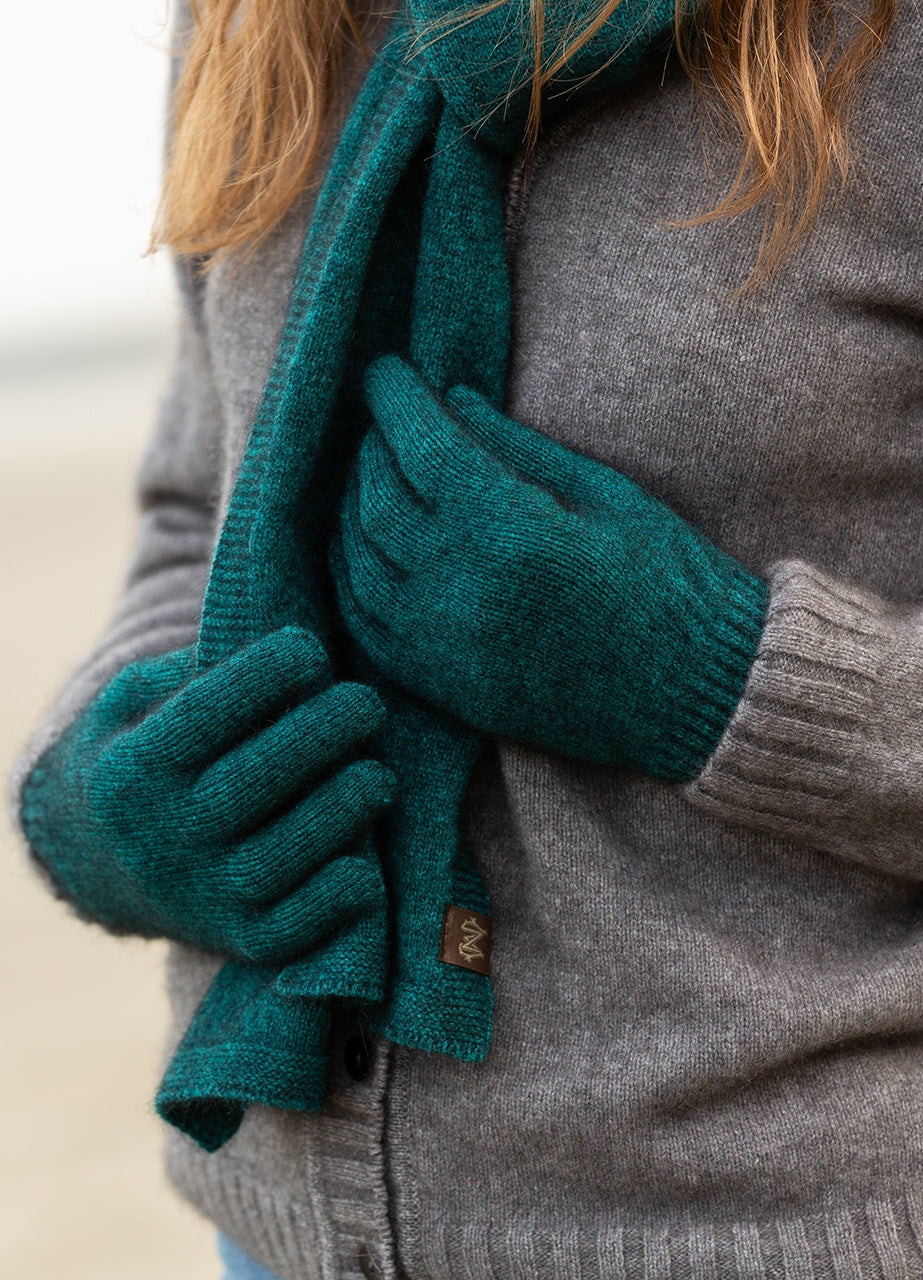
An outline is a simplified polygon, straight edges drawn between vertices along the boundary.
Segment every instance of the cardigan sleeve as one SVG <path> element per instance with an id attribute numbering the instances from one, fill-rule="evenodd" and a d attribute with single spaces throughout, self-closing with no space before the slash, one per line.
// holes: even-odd
<path id="1" fill-rule="evenodd" d="M 221 417 L 219 400 L 213 383 L 201 310 L 201 289 L 189 268 L 180 264 L 178 270 L 182 308 L 177 354 L 150 443 L 138 471 L 136 490 L 139 517 L 136 536 L 123 586 L 110 622 L 98 642 L 74 670 L 15 765 L 12 776 L 13 816 L 17 823 L 22 789 L 35 764 L 117 672 L 133 660 L 181 648 L 195 641 L 215 537 L 221 480 Z"/>
<path id="2" fill-rule="evenodd" d="M 892 604 L 870 592 L 848 586 L 800 560 L 785 560 L 770 569 L 770 603 L 760 645 L 739 704 L 717 746 L 698 776 L 683 788 L 691 804 L 722 819 L 816 848 L 897 876 L 923 881 L 923 607 Z"/>
<path id="3" fill-rule="evenodd" d="M 95 646 L 71 674 L 15 765 L 11 776 L 13 816 L 17 826 L 22 789 L 35 764 L 115 674 L 133 660 L 188 646 L 195 640 L 216 533 L 224 467 L 220 401 L 212 371 L 203 308 L 203 278 L 189 259 L 174 263 L 180 313 L 174 363 L 149 444 L 136 477 L 137 532 L 120 596 L 109 624 Z M 175 85 L 192 22 L 188 0 L 178 0 L 172 21 L 173 52 L 170 65 L 170 87 Z"/>

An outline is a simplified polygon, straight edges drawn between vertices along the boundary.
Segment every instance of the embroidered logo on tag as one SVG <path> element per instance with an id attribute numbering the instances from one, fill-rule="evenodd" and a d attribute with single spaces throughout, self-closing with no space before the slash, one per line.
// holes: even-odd
<path id="1" fill-rule="evenodd" d="M 443 962 L 467 968 L 486 976 L 490 976 L 491 922 L 489 917 L 457 906 L 449 906 L 446 911 L 443 927 L 441 948 L 439 958 Z"/>

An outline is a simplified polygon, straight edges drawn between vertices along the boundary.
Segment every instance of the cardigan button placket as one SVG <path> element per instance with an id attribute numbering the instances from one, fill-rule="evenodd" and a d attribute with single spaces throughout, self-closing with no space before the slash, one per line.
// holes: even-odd
<path id="1" fill-rule="evenodd" d="M 360 1249 L 358 1256 L 358 1264 L 363 1276 L 368 1280 L 381 1280 L 383 1274 L 381 1268 L 375 1260 L 371 1252 L 366 1246 Z"/>
<path id="2" fill-rule="evenodd" d="M 371 1073 L 373 1062 L 373 1051 L 371 1043 L 365 1035 L 359 1033 L 351 1036 L 346 1041 L 343 1052 L 343 1061 L 347 1073 L 352 1080 L 358 1083 L 365 1081 Z"/>

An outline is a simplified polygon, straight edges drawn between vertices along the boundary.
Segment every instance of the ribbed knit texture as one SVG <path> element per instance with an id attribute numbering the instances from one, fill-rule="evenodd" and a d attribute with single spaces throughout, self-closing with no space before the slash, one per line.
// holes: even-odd
<path id="1" fill-rule="evenodd" d="M 732 780 L 746 775 L 721 744 L 723 799 L 739 816 L 702 811 L 695 790 L 501 741 L 487 744 L 465 797 L 464 835 L 492 892 L 497 1025 L 490 1055 L 476 1066 L 397 1047 L 388 1080 L 349 1081 L 334 1050 L 327 1105 L 350 1101 L 350 1141 L 318 1115 L 251 1107 L 234 1139 L 208 1156 L 172 1128 L 166 1132 L 172 1181 L 283 1280 L 359 1280 L 360 1244 L 410 1280 L 507 1280 L 551 1266 L 567 1280 L 643 1279 L 645 1266 L 674 1280 L 737 1280 L 788 1274 L 818 1280 L 907 1280 L 921 1274 L 919 1186 L 923 1186 L 923 960 L 919 912 L 923 865 L 923 712 L 917 709 L 923 564 L 920 541 L 923 272 L 919 161 L 923 100 L 916 92 L 923 38 L 916 8 L 898 5 L 896 29 L 862 87 L 852 124 L 858 171 L 772 287 L 746 302 L 727 301 L 752 262 L 760 220 L 744 218 L 678 230 L 665 221 L 704 207 L 734 164 L 709 130 L 705 172 L 693 92 L 674 60 L 657 62 L 625 91 L 576 108 L 544 135 L 534 164 L 516 170 L 508 190 L 516 322 L 505 412 L 640 483 L 770 584 L 780 602 L 793 584 L 805 608 L 768 611 L 766 657 L 789 650 L 786 618 L 819 662 L 849 646 L 850 663 L 829 662 L 808 714 L 827 726 L 858 688 L 875 693 L 850 704 L 851 742 L 838 735 L 834 755 L 848 764 L 856 804 L 830 807 L 800 786 L 775 821 Z M 21 768 L 21 774 L 125 661 L 192 642 L 213 539 L 280 336 L 312 193 L 248 262 L 219 266 L 203 281 L 183 269 L 182 351 L 144 470 L 138 550 L 112 626 L 72 678 Z M 176 1043 L 215 974 L 216 960 L 178 944 L 171 949 Z M 749 701 L 763 663 L 759 656 L 732 727 L 741 750 L 779 723 Z M 770 743 L 757 776 L 766 785 L 770 760 L 794 773 Z M 861 594 L 862 644 L 848 640 Z M 786 671 L 802 670 L 783 661 L 774 668 L 774 700 Z"/>
<path id="2" fill-rule="evenodd" d="M 207 700 L 182 689 L 126 733 L 117 705 L 113 724 L 97 714 L 113 702 L 105 690 L 34 772 L 25 792 L 24 830 L 66 893 L 75 879 L 66 867 L 99 868 L 80 905 L 90 916 L 119 927 L 158 933 L 159 913 L 113 908 L 104 885 L 109 867 L 141 867 L 131 887 L 155 876 L 161 857 L 135 854 L 134 820 L 140 816 L 144 839 L 171 854 L 171 816 L 183 815 L 186 849 L 209 846 L 210 808 L 186 802 L 169 754 L 177 729 L 195 742 L 202 777 L 229 778 L 236 759 L 255 776 L 234 807 L 222 800 L 216 820 L 248 878 L 238 912 L 276 902 L 257 916 L 262 928 L 277 920 L 276 933 L 234 944 L 246 921 L 221 932 L 234 903 L 214 912 L 214 934 L 193 925 L 202 910 L 185 862 L 160 932 L 234 955 L 177 1049 L 157 1097 L 158 1112 L 212 1150 L 229 1138 L 251 1101 L 285 1109 L 321 1105 L 326 1011 L 311 1002 L 346 997 L 380 1005 L 372 1025 L 397 1043 L 478 1061 L 490 1044 L 492 993 L 486 976 L 439 960 L 443 919 L 450 904 L 485 914 L 490 909 L 483 883 L 460 838 L 458 817 L 484 717 L 451 720 L 408 699 L 400 669 L 383 685 L 364 653 L 350 655 L 337 642 L 322 559 L 347 457 L 365 413 L 357 391 L 368 361 L 383 351 L 404 350 L 436 392 L 455 382 L 499 406 L 508 364 L 511 314 L 503 219 L 503 156 L 524 128 L 526 97 L 520 93 L 504 108 L 504 130 L 486 146 L 471 133 L 484 105 L 502 101 L 515 77 L 497 51 L 522 37 L 495 13 L 442 41 L 437 75 L 413 50 L 413 30 L 435 15 L 423 4 L 399 18 L 350 115 L 311 221 L 281 340 L 229 501 L 208 578 L 191 691 L 204 687 L 232 705 L 236 690 L 224 667 L 257 651 L 263 637 L 295 623 L 334 648 L 336 664 L 382 689 L 388 712 L 381 753 L 399 782 L 393 817 L 380 827 L 382 868 L 376 866 L 367 829 L 391 798 L 387 771 L 372 762 L 347 762 L 338 779 L 326 778 L 287 816 L 277 816 L 296 782 L 311 782 L 313 747 L 297 769 L 252 746 L 220 758 L 230 743 L 210 740 Z M 754 582 L 727 650 L 695 671 L 686 734 L 666 728 L 667 752 L 641 752 L 637 761 L 655 773 L 689 778 L 720 736 L 752 656 L 765 604 L 760 583 Z M 673 28 L 674 6 L 622 6 L 561 78 L 601 70 L 578 87 L 596 92 L 634 76 L 653 40 Z M 477 84 L 477 112 L 460 116 L 443 94 L 443 85 Z M 635 715 L 658 732 L 660 707 L 683 693 L 654 673 L 659 699 Z M 242 829 L 268 819 L 275 808 L 278 821 L 263 844 Z M 296 868 L 273 869 L 273 848 L 297 848 Z M 702 608 L 723 607 L 726 583 L 717 574 Z M 563 9 L 545 33 L 553 49 L 572 13 Z M 382 871 L 391 915 L 391 960 L 386 962 Z M 293 962 L 279 974 L 239 966 L 275 959 Z M 97 859 L 96 826 L 111 836 L 109 857 Z M 327 730 L 353 751 L 356 740 L 336 726 Z M 533 609 L 522 591 L 522 620 L 528 632 Z M 659 586 L 666 595 L 677 586 L 669 567 Z M 321 732 L 307 719 L 287 735 Z M 190 699 L 202 712 L 182 719 Z M 251 732 L 252 720 L 236 724 L 237 734 Z M 311 1070 L 298 1068 L 299 1043 Z M 335 751 L 317 762 L 329 771 Z M 268 1051 L 277 1034 L 286 1049 Z M 724 645 L 719 625 L 712 648 Z"/>
<path id="3" fill-rule="evenodd" d="M 748 565 L 769 574 L 771 603 L 759 655 L 730 728 L 700 780 L 721 760 L 719 804 L 702 811 L 718 784 L 670 787 L 630 773 L 578 765 L 501 740 L 480 765 L 466 804 L 467 831 L 491 889 L 495 923 L 496 1038 L 472 1085 L 453 1067 L 397 1051 L 389 1105 L 396 1234 L 412 1280 L 505 1280 L 543 1273 L 606 1280 L 613 1276 L 899 1280 L 920 1275 L 922 1149 L 916 1117 L 923 1102 L 923 958 L 919 911 L 923 864 L 923 717 L 919 709 L 923 559 L 920 540 L 923 271 L 916 101 L 908 121 L 905 90 L 923 53 L 919 15 L 910 7 L 858 106 L 854 139 L 871 174 L 827 209 L 814 239 L 753 302 L 729 303 L 724 290 L 743 278 L 760 230 L 757 218 L 675 232 L 664 219 L 704 205 L 710 189 L 694 121 L 694 98 L 677 65 L 652 68 L 637 89 L 580 107 L 551 131 L 515 189 L 511 216 L 516 339 L 505 412 L 637 480 Z M 719 174 L 725 157 L 708 134 L 708 151 Z M 791 759 L 778 747 L 782 731 L 795 735 Z"/>
<path id="4" fill-rule="evenodd" d="M 297 621 L 326 637 L 325 582 L 319 562 L 336 508 L 338 455 L 346 455 L 364 415 L 356 393 L 369 358 L 394 348 L 407 350 L 422 376 L 437 389 L 463 382 L 495 405 L 502 399 L 509 350 L 510 310 L 502 205 L 502 155 L 478 142 L 443 99 L 440 87 L 420 59 L 402 64 L 407 39 L 399 22 L 393 40 L 380 55 L 352 112 L 318 201 L 290 302 L 288 318 L 218 540 L 203 611 L 198 658 L 203 667 L 276 626 Z M 381 688 L 389 712 L 381 754 L 398 778 L 400 796 L 382 834 L 382 863 L 390 898 L 393 945 L 386 999 L 371 1020 L 377 1031 L 400 1044 L 476 1061 L 486 1054 L 491 1038 L 492 992 L 485 976 L 439 960 L 443 919 L 450 904 L 486 914 L 490 905 L 479 874 L 461 840 L 457 816 L 480 743 L 469 727 L 412 702 L 401 688 L 382 685 L 361 653 L 351 671 Z M 247 1023 L 228 1031 L 236 1052 L 211 1028 L 203 1038 L 194 1022 L 178 1050 L 158 1095 L 159 1113 L 210 1146 L 229 1131 L 227 1101 L 245 1102 L 246 1088 L 236 1064 L 255 1061 L 263 1041 L 258 1024 L 277 1025 L 293 996 L 320 994 L 300 987 L 296 973 L 249 995 Z M 673 772 L 688 778 L 718 739 L 752 656 L 765 602 L 760 583 L 738 599 L 744 618 L 732 633 L 732 670 L 723 655 L 702 665 L 693 682 L 697 703 L 713 717 Z M 595 40 L 591 64 L 605 66 L 605 74 L 591 83 L 595 92 L 634 74 L 653 37 L 673 25 L 673 5 L 647 13 L 626 6 Z M 486 22 L 482 42 L 452 36 L 458 76 L 489 63 L 493 26 Z M 251 1101 L 287 1107 L 292 1095 L 286 1083 L 250 1072 Z M 726 583 L 716 578 L 704 610 L 723 601 Z M 700 681 L 704 671 L 728 687 L 716 698 Z M 665 685 L 659 695 L 671 701 L 676 689 Z M 630 42 L 627 60 L 612 57 Z M 493 86 L 500 94 L 509 80 L 501 77 Z"/>
<path id="5" fill-rule="evenodd" d="M 609 1230 L 590 1244 L 581 1233 L 544 1227 L 538 1222 L 513 1229 L 484 1231 L 477 1227 L 442 1233 L 426 1241 L 425 1274 L 432 1278 L 454 1274 L 460 1257 L 479 1258 L 478 1274 L 494 1280 L 533 1280 L 538 1276 L 566 1277 L 570 1280 L 750 1280 L 847 1280 L 880 1275 L 911 1278 L 923 1274 L 923 1194 L 911 1190 L 896 1203 L 872 1199 L 860 1211 L 809 1220 L 796 1218 L 771 1224 L 742 1221 L 721 1237 L 712 1230 L 648 1228 Z"/>
<path id="6" fill-rule="evenodd" d="M 381 1111 L 388 1075 L 387 1045 L 379 1047 L 369 1079 L 352 1082 L 341 1065 L 344 1042 L 355 1033 L 355 1027 L 343 1022 L 333 1028 L 325 1110 L 310 1119 L 313 1135 L 305 1142 L 305 1117 L 293 1115 L 281 1118 L 257 1107 L 245 1122 L 240 1138 L 258 1142 L 264 1167 L 275 1169 L 267 1180 L 254 1179 L 250 1169 L 241 1169 L 229 1179 L 217 1174 L 215 1161 L 199 1149 L 173 1150 L 168 1169 L 194 1204 L 232 1238 L 246 1240 L 248 1252 L 285 1280 L 366 1280 L 371 1263 L 379 1280 L 401 1280 L 394 1256 L 391 1227 L 386 1207 L 386 1164 L 383 1151 L 384 1123 Z M 293 1201 L 288 1171 L 297 1179 L 298 1188 Z M 379 1106 L 369 1109 L 370 1098 Z"/>
<path id="7" fill-rule="evenodd" d="M 686 794 L 701 809 L 757 829 L 771 831 L 860 862 L 868 861 L 867 847 L 875 845 L 875 863 L 899 875 L 914 875 L 919 853 L 895 818 L 914 791 L 923 764 L 915 740 L 923 705 L 923 628 L 917 611 L 838 581 L 805 563 L 781 562 L 772 572 L 773 604 L 747 684 L 745 711 L 733 717 L 716 751 Z M 894 688 L 905 691 L 896 702 L 889 694 Z"/>

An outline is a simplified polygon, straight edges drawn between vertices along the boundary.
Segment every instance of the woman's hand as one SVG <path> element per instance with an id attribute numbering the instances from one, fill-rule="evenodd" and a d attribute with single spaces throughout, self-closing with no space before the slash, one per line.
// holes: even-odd
<path id="1" fill-rule="evenodd" d="M 282 962 L 301 955 L 346 923 L 384 909 L 384 887 L 367 830 L 394 797 L 395 777 L 381 762 L 362 757 L 362 744 L 383 727 L 385 711 L 375 692 L 362 684 L 334 683 L 325 652 L 313 635 L 291 626 L 264 638 L 202 673 L 194 674 L 191 649 L 136 662 L 118 674 L 32 772 L 23 795 L 23 825 L 34 850 L 61 891 L 86 914 L 120 930 L 177 938 L 225 955 L 253 962 Z"/>
<path id="2" fill-rule="evenodd" d="M 499 413 L 469 388 L 454 388 L 442 404 L 406 362 L 387 356 L 370 367 L 366 387 L 374 424 L 361 446 L 345 495 L 340 534 L 332 547 L 331 564 L 342 612 L 351 631 L 375 664 L 398 683 L 479 729 L 571 755 L 678 780 L 694 776 L 713 748 L 739 699 L 760 636 L 766 601 L 765 585 L 627 477 L 561 446 Z"/>

